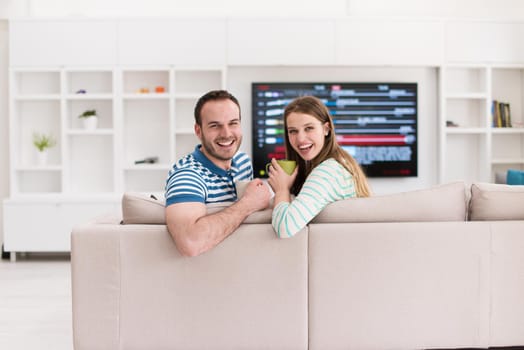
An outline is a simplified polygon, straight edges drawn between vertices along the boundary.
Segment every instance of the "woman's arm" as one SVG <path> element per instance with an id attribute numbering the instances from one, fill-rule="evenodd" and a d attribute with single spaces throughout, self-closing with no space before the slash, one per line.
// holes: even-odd
<path id="1" fill-rule="evenodd" d="M 302 229 L 323 209 L 330 203 L 339 200 L 356 196 L 355 192 L 353 178 L 337 161 L 330 159 L 323 162 L 312 171 L 306 180 L 300 192 L 293 201 L 283 201 L 277 202 L 275 197 L 275 205 L 272 216 L 272 225 L 278 237 L 283 238 L 291 237 L 297 233 Z"/>

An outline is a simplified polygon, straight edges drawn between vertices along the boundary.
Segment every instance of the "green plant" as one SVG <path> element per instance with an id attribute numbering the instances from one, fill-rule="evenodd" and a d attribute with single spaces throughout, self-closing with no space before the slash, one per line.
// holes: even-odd
<path id="1" fill-rule="evenodd" d="M 56 145 L 56 141 L 53 137 L 52 135 L 48 135 L 44 134 L 34 133 L 33 136 L 33 143 L 36 148 L 41 152 Z"/>
<path id="2" fill-rule="evenodd" d="M 92 117 L 97 115 L 96 112 L 96 110 L 92 109 L 94 110 L 88 110 L 84 111 L 81 115 L 77 116 L 80 118 L 85 118 Z"/>

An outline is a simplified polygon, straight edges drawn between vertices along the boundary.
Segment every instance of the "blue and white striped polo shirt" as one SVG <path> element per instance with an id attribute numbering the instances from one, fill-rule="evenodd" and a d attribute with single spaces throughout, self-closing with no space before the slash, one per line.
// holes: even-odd
<path id="1" fill-rule="evenodd" d="M 218 202 L 231 202 L 237 199 L 236 191 L 234 182 L 238 180 L 251 180 L 253 177 L 253 171 L 251 161 L 248 155 L 242 152 L 238 152 L 232 159 L 231 168 L 227 171 L 218 167 L 207 158 L 200 150 L 201 145 L 197 145 L 194 151 L 180 159 L 169 172 L 166 184 L 166 206 L 176 203 L 187 202 L 215 203 Z"/>

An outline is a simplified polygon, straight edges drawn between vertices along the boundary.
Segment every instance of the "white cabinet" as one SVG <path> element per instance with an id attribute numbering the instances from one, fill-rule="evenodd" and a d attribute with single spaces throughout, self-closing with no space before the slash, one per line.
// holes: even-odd
<path id="1" fill-rule="evenodd" d="M 9 46 L 9 58 L 11 65 L 28 66 L 62 65 L 66 63 L 70 65 L 109 65 L 116 64 L 117 40 L 117 23 L 110 20 L 18 20 L 9 22 L 10 41 Z"/>
<path id="2" fill-rule="evenodd" d="M 75 194 L 110 193 L 125 191 L 162 191 L 167 171 L 176 159 L 192 150 L 197 141 L 193 129 L 194 120 L 193 109 L 198 98 L 209 90 L 225 88 L 225 69 L 221 67 L 187 67 L 158 66 L 149 68 L 137 67 L 89 68 L 11 69 L 11 79 L 10 124 L 11 130 L 11 194 L 60 193 Z M 32 142 L 33 133 L 49 134 L 58 141 L 50 150 L 47 164 L 37 164 L 37 151 Z M 95 110 L 98 117 L 98 123 L 95 129 L 84 129 L 79 117 L 85 110 Z M 152 163 L 143 160 L 154 159 Z"/>
<path id="3" fill-rule="evenodd" d="M 440 155 L 439 178 L 441 183 L 456 180 L 493 182 L 496 172 L 505 172 L 509 169 L 524 169 L 524 135 L 522 105 L 524 94 L 524 69 L 512 66 L 474 65 L 450 65 L 440 68 Z M 510 104 L 513 128 L 498 128 L 493 126 L 492 100 L 502 101 Z"/>
<path id="4" fill-rule="evenodd" d="M 94 207 L 108 202 L 104 198 L 111 197 L 111 205 L 117 202 L 124 191 L 163 193 L 168 171 L 176 159 L 191 151 L 197 142 L 193 129 L 193 109 L 198 98 L 209 90 L 225 88 L 225 69 L 220 66 L 198 67 L 168 66 L 134 67 L 112 67 L 91 67 L 11 68 L 10 73 L 10 180 L 11 198 L 4 203 L 7 220 L 4 228 L 5 248 L 9 251 L 31 251 L 68 250 L 69 237 L 65 240 L 64 231 L 71 232 L 72 224 L 84 221 L 95 211 L 79 208 L 78 216 L 74 212 L 75 206 L 63 205 L 65 198 L 78 204 L 95 202 Z M 50 150 L 46 164 L 37 163 L 37 150 L 33 143 L 33 133 L 51 135 L 57 142 Z M 85 129 L 78 116 L 87 110 L 95 110 L 99 121 L 94 129 Z M 43 244 L 40 238 L 44 232 L 54 237 L 51 245 Z M 40 220 L 31 221 L 35 214 Z"/>
<path id="5" fill-rule="evenodd" d="M 446 23 L 445 38 L 445 43 L 446 61 L 451 62 L 465 62 L 518 63 L 524 62 L 524 42 L 521 37 L 524 37 L 524 23 L 514 22 L 476 21 L 450 21 Z"/>
<path id="6" fill-rule="evenodd" d="M 51 198 L 15 199 L 9 199 L 4 202 L 4 249 L 10 252 L 68 252 L 70 248 L 70 236 L 72 228 L 76 225 L 87 222 L 95 217 L 105 214 L 118 211 L 119 204 L 116 197 L 99 198 L 95 200 L 85 200 L 79 201 L 72 199 L 55 197 Z"/>
<path id="7" fill-rule="evenodd" d="M 228 48 L 227 52 L 228 64 L 235 65 L 330 65 L 335 63 L 334 55 L 335 33 L 334 20 L 310 19 L 253 19 L 249 20 L 233 19 L 228 22 Z"/>
<path id="8" fill-rule="evenodd" d="M 189 65 L 226 65 L 226 19 L 184 19 L 180 18 L 176 20 L 170 19 L 142 20 L 119 20 L 118 25 L 118 55 L 120 64 L 127 65 L 159 65 L 166 64 Z"/>
<path id="9" fill-rule="evenodd" d="M 442 49 L 444 37 L 443 32 L 443 23 L 439 21 L 418 21 L 374 19 L 351 19 L 347 20 L 337 20 L 336 25 L 336 64 L 345 65 L 416 65 L 439 66 L 443 61 L 443 54 Z"/>

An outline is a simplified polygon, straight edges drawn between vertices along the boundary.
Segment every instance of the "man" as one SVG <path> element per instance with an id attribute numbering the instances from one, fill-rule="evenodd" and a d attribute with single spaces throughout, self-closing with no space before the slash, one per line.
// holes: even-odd
<path id="1" fill-rule="evenodd" d="M 180 159 L 169 173 L 166 188 L 166 220 L 168 229 L 180 253 L 187 256 L 194 256 L 204 253 L 218 244 L 236 229 L 249 214 L 269 207 L 270 189 L 259 178 L 250 182 L 242 198 L 223 210 L 213 214 L 207 214 L 206 203 L 232 202 L 237 198 L 234 182 L 238 180 L 251 180 L 253 176 L 251 161 L 245 153 L 238 152 L 242 139 L 240 107 L 236 98 L 227 91 L 219 90 L 209 92 L 200 98 L 195 107 L 195 132 L 202 145 L 197 145 L 194 152 Z"/>

